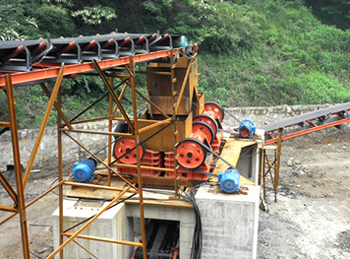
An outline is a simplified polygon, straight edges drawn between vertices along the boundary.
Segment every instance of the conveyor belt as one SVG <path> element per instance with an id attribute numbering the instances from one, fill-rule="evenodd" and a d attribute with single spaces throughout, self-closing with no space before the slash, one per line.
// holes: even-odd
<path id="1" fill-rule="evenodd" d="M 146 34 L 112 33 L 111 34 L 69 38 L 51 39 L 44 39 L 25 41 L 0 41 L 0 88 L 5 86 L 5 82 L 4 75 L 11 74 L 13 85 L 31 85 L 52 80 L 56 78 L 63 62 L 65 66 L 64 76 L 68 76 L 93 72 L 92 60 L 96 60 L 102 70 L 110 69 L 120 66 L 128 65 L 130 61 L 129 57 L 133 57 L 133 63 L 149 62 L 153 60 L 165 58 L 175 54 L 178 49 L 181 45 L 182 36 L 172 36 L 168 34 L 162 35 L 158 33 Z"/>
<path id="2" fill-rule="evenodd" d="M 284 128 L 282 139 L 283 140 L 295 137 L 313 132 L 327 128 L 334 127 L 340 127 L 340 125 L 346 123 L 350 121 L 349 115 L 350 107 L 350 102 L 326 108 L 311 112 L 287 119 L 264 125 L 257 128 L 265 131 L 265 144 L 269 144 L 273 143 L 277 141 L 276 137 L 278 128 Z"/>
<path id="3" fill-rule="evenodd" d="M 0 73 L 3 71 L 31 71 L 36 62 L 40 61 L 44 66 L 48 63 L 54 63 L 79 64 L 86 61 L 99 60 L 117 58 L 124 56 L 132 56 L 137 54 L 148 53 L 161 50 L 167 50 L 180 47 L 181 41 L 181 36 L 160 35 L 159 33 L 149 34 L 112 33 L 110 34 L 81 37 L 53 39 L 44 39 L 25 41 L 0 41 Z"/>

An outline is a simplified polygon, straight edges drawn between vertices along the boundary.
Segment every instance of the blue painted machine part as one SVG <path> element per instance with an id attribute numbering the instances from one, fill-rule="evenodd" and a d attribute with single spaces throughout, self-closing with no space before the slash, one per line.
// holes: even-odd
<path id="1" fill-rule="evenodd" d="M 253 137 L 253 136 L 256 131 L 256 127 L 252 121 L 248 119 L 244 119 L 240 125 L 239 126 L 239 132 L 241 137 L 249 138 Z"/>
<path id="2" fill-rule="evenodd" d="M 76 162 L 74 166 L 75 166 L 73 170 L 73 176 L 76 181 L 83 182 L 89 181 L 89 182 L 93 180 L 95 176 L 94 172 L 96 168 L 96 162 L 90 159 L 85 159 L 80 162 Z"/>
<path id="3" fill-rule="evenodd" d="M 239 187 L 240 175 L 237 169 L 227 169 L 224 173 L 220 172 L 218 175 L 218 178 L 220 182 L 220 186 L 223 191 L 227 193 L 233 193 L 237 191 L 238 191 Z"/>
<path id="4" fill-rule="evenodd" d="M 185 36 L 181 36 L 181 43 L 180 47 L 186 49 L 188 45 L 188 40 Z"/>

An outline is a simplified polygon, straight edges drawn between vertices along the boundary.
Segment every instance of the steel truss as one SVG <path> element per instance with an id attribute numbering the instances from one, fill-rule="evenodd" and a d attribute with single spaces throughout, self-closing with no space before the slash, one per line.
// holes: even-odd
<path id="1" fill-rule="evenodd" d="M 132 37 L 110 38 L 96 36 L 98 45 L 90 38 L 82 40 L 78 39 L 73 40 L 60 41 L 64 46 L 57 50 L 61 54 L 72 49 L 74 44 L 77 52 L 75 58 L 77 62 L 70 64 L 60 63 L 62 56 L 51 63 L 30 63 L 32 59 L 28 55 L 30 44 L 21 51 L 19 43 L 9 51 L 0 47 L 0 57 L 2 57 L 2 72 L 6 72 L 5 76 L 0 76 L 0 88 L 6 93 L 9 113 L 9 122 L 0 122 L 0 127 L 9 129 L 11 133 L 16 179 L 17 191 L 14 190 L 2 172 L 0 172 L 0 182 L 14 202 L 13 207 L 0 205 L 0 210 L 13 214 L 0 222 L 0 226 L 19 214 L 20 219 L 23 253 L 25 259 L 30 259 L 29 239 L 27 228 L 26 209 L 37 201 L 57 188 L 59 189 L 59 221 L 60 247 L 46 258 L 51 258 L 59 254 L 60 258 L 64 257 L 62 250 L 72 241 L 79 245 L 74 238 L 80 238 L 138 247 L 143 248 L 143 257 L 147 259 L 146 239 L 144 213 L 143 186 L 141 171 L 146 166 L 141 166 L 139 149 L 140 143 L 139 134 L 160 125 L 169 126 L 175 122 L 176 105 L 173 105 L 174 110 L 171 118 L 150 100 L 139 92 L 135 86 L 135 63 L 154 61 L 161 59 L 169 59 L 171 71 L 170 80 L 175 81 L 173 70 L 174 66 L 174 56 L 181 50 L 173 48 L 170 36 L 150 35 L 144 37 L 136 34 Z M 77 120 L 79 116 L 88 110 L 90 106 L 72 120 L 68 120 L 62 109 L 60 88 L 63 77 L 97 71 L 108 91 L 109 101 L 109 107 L 108 116 L 86 120 Z M 48 105 L 23 177 L 22 174 L 15 106 L 13 91 L 13 85 L 19 85 L 34 84 L 39 82 L 43 91 L 49 98 Z M 139 198 L 142 239 L 142 243 L 83 235 L 80 233 L 93 222 L 105 211 L 117 203 L 124 202 L 127 198 L 137 194 Z M 24 201 L 24 191 L 29 179 L 50 114 L 54 107 L 58 111 L 57 124 L 58 162 L 58 183 L 28 204 Z M 71 233 L 69 229 L 64 229 L 63 222 L 63 185 L 91 187 L 120 192 L 106 207 L 86 222 L 82 222 L 83 226 L 76 233 Z M 63 154 L 62 139 L 63 135 L 70 138 L 99 162 L 107 168 L 107 186 L 96 185 L 72 182 L 63 179 Z M 137 161 L 136 165 L 130 165 L 117 163 L 113 165 L 124 167 L 136 168 L 138 173 L 137 187 L 122 176 L 112 167 L 111 146 L 113 136 L 126 136 L 136 139 L 136 155 Z M 150 121 L 154 123 L 141 129 L 137 115 L 130 119 L 120 102 L 127 87 L 131 88 L 133 113 L 137 114 L 136 94 L 140 96 L 164 115 L 164 121 Z M 109 146 L 107 162 L 91 152 L 74 138 L 70 133 L 99 134 L 108 135 Z M 123 42 L 130 45 L 134 56 L 119 57 L 120 52 L 116 53 L 113 59 L 102 60 L 103 56 L 101 50 L 113 45 L 114 50 L 121 50 L 120 46 Z M 109 120 L 108 132 L 100 132 L 89 130 L 78 130 L 75 126 L 82 123 Z M 131 129 L 131 133 L 112 133 L 112 122 L 117 121 L 126 121 Z M 20 58 L 23 53 L 27 53 L 21 63 L 25 63 L 28 71 L 23 72 L 7 71 L 10 66 L 16 63 L 16 54 Z M 30 48 L 36 56 L 41 51 L 50 51 L 49 42 L 40 41 L 35 43 L 40 45 Z M 84 58 L 84 52 L 96 46 L 98 58 L 88 62 L 82 62 Z M 113 175 L 118 177 L 124 181 L 127 187 L 119 188 L 111 186 L 111 179 Z M 118 97 L 112 84 L 114 78 L 120 79 L 124 85 L 121 93 Z M 150 43 L 157 40 L 159 42 L 169 41 L 171 46 L 166 47 L 162 45 L 153 44 L 156 51 L 151 52 Z M 43 82 L 56 79 L 54 87 L 51 94 Z M 123 74 L 107 70 L 116 67 L 123 67 L 128 72 Z M 177 168 L 171 169 L 148 167 L 146 169 L 169 171 L 177 174 Z M 145 51 L 140 51 L 135 50 L 135 45 L 144 43 Z M 124 117 L 115 116 L 118 108 Z M 175 177 L 174 186 L 177 195 L 177 177 Z M 43 55 L 39 56 L 45 60 L 50 58 Z M 176 136 L 176 125 L 173 130 Z M 177 101 L 181 100 L 181 92 Z M 85 40 L 90 44 L 85 46 Z M 87 249 L 82 248 L 92 255 Z M 100 98 L 96 103 L 104 99 Z"/>

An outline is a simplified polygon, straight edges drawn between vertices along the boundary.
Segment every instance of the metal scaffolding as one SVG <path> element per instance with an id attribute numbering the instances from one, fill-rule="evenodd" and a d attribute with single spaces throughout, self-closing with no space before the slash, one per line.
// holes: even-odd
<path id="1" fill-rule="evenodd" d="M 130 34 L 111 34 L 99 36 L 61 39 L 49 41 L 43 40 L 23 42 L 6 42 L 0 46 L 0 55 L 1 61 L 0 72 L 6 75 L 0 76 L 0 88 L 6 93 L 9 115 L 9 122 L 1 121 L 0 126 L 11 131 L 13 154 L 17 187 L 16 192 L 2 172 L 0 172 L 0 181 L 7 193 L 15 201 L 13 206 L 0 205 L 0 210 L 12 214 L 1 222 L 0 226 L 19 214 L 20 219 L 23 253 L 25 259 L 30 259 L 29 239 L 27 228 L 26 209 L 37 201 L 59 187 L 59 234 L 60 246 L 46 258 L 51 258 L 59 254 L 60 258 L 64 258 L 63 249 L 71 242 L 76 242 L 74 238 L 79 238 L 143 248 L 143 257 L 147 259 L 146 239 L 144 211 L 142 169 L 170 171 L 176 175 L 177 169 L 149 167 L 141 166 L 140 141 L 140 134 L 161 125 L 166 127 L 174 123 L 174 147 L 177 141 L 176 134 L 176 105 L 172 105 L 174 109 L 171 117 L 136 89 L 135 82 L 135 64 L 145 62 L 164 60 L 169 60 L 170 75 L 169 79 L 172 83 L 176 82 L 173 70 L 176 66 L 172 62 L 180 50 L 174 42 L 179 38 L 168 35 L 152 34 L 148 35 Z M 107 116 L 87 120 L 77 120 L 79 116 L 88 110 L 91 106 L 86 109 L 72 120 L 68 120 L 63 111 L 60 88 L 63 77 L 80 74 L 95 72 L 99 75 L 108 91 L 109 101 L 109 107 Z M 21 159 L 20 155 L 16 115 L 13 91 L 14 85 L 29 85 L 38 83 L 49 99 L 48 105 L 27 166 L 22 179 Z M 134 195 L 138 195 L 141 222 L 142 242 L 136 242 L 84 235 L 80 234 L 104 212 L 116 204 L 123 202 Z M 28 182 L 50 114 L 54 107 L 57 111 L 58 175 L 58 183 L 28 204 L 24 201 L 24 191 Z M 64 229 L 63 220 L 63 185 L 90 187 L 116 191 L 120 193 L 98 213 L 85 222 L 81 222 L 81 228 L 73 234 L 70 229 Z M 74 182 L 63 179 L 63 151 L 62 136 L 67 136 L 107 169 L 107 185 L 96 185 Z M 113 136 L 122 136 L 134 139 L 137 161 L 135 165 L 124 164 L 112 161 L 111 148 Z M 75 139 L 71 133 L 100 134 L 108 136 L 108 156 L 106 161 L 94 154 Z M 152 124 L 145 126 L 139 126 L 143 119 L 138 118 L 137 94 L 141 96 L 148 104 L 158 110 L 165 118 L 159 121 L 146 120 Z M 77 129 L 77 125 L 82 123 L 108 120 L 108 132 Z M 128 87 L 132 91 L 132 108 L 134 117 L 130 119 L 120 101 Z M 112 164 L 119 167 L 132 168 L 136 169 L 138 175 L 136 184 L 123 177 Z M 113 121 L 126 121 L 132 133 L 117 133 L 112 131 L 112 125 Z M 121 188 L 111 186 L 111 179 L 113 175 L 125 181 L 125 186 Z M 125 85 L 122 91 L 118 97 L 113 85 L 113 78 L 123 81 L 118 85 Z M 51 94 L 44 83 L 51 80 L 56 80 Z M 116 67 L 123 67 L 127 72 L 119 72 L 112 69 Z M 173 185 L 177 191 L 177 177 L 175 177 Z M 116 117 L 117 108 L 121 113 L 123 117 Z M 175 97 L 174 93 L 174 103 L 182 97 Z M 2 130 L 1 135 L 7 130 Z M 175 93 L 174 86 L 172 90 Z"/>

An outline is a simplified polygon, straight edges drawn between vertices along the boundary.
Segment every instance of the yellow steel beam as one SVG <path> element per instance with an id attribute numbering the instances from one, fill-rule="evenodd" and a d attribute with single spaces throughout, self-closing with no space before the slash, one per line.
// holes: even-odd
<path id="1" fill-rule="evenodd" d="M 59 115 L 64 121 L 68 127 L 69 129 L 73 129 L 72 128 L 71 124 L 64 114 L 61 109 L 56 102 L 54 102 L 54 106 L 57 111 Z M 51 94 L 47 88 L 44 83 L 40 83 L 40 85 L 45 94 L 49 99 L 51 98 Z"/>
<path id="2" fill-rule="evenodd" d="M 6 86 L 5 89 L 7 96 L 8 109 L 9 113 L 10 125 L 12 144 L 13 152 L 13 157 L 15 169 L 16 177 L 17 194 L 18 196 L 17 207 L 19 214 L 20 220 L 20 224 L 22 240 L 22 247 L 23 255 L 25 259 L 30 259 L 29 238 L 28 234 L 26 214 L 24 192 L 24 185 L 22 179 L 22 172 L 20 154 L 19 144 L 17 123 L 15 107 L 13 88 L 12 82 L 11 75 L 7 74 L 5 77 Z"/>
<path id="3" fill-rule="evenodd" d="M 70 123 L 71 125 L 80 124 L 91 122 L 100 121 L 106 120 L 114 117 L 112 116 L 113 117 L 109 116 L 102 116 L 104 117 L 100 117 L 91 119 L 82 120 L 71 122 Z"/>
<path id="4" fill-rule="evenodd" d="M 189 74 L 192 68 L 192 64 L 194 59 L 191 59 L 188 66 L 185 77 L 183 81 L 183 83 L 178 97 L 176 105 L 176 111 L 175 109 L 176 113 L 179 108 L 182 100 L 182 99 L 185 88 L 189 77 Z"/>
<path id="5" fill-rule="evenodd" d="M 60 114 L 58 114 L 57 119 L 57 143 L 58 151 L 57 149 L 58 155 L 58 169 L 59 191 L 59 245 L 61 246 L 63 243 L 63 238 L 62 234 L 64 229 L 63 208 L 63 187 L 62 183 L 64 182 L 63 177 L 63 149 L 62 134 L 63 133 L 58 130 L 61 128 L 62 124 L 62 118 Z M 57 96 L 57 105 L 60 110 L 62 107 L 62 97 L 61 90 L 59 90 Z M 64 257 L 63 252 L 59 254 L 60 259 L 64 259 Z"/>
<path id="6" fill-rule="evenodd" d="M 112 121 L 113 115 L 113 100 L 111 95 L 109 93 L 109 114 L 110 118 L 108 121 L 108 131 L 111 132 L 112 132 L 112 127 L 113 119 Z M 112 137 L 110 134 L 108 137 L 108 150 L 107 157 L 108 163 L 109 165 L 111 164 L 112 142 Z M 108 170 L 107 181 L 107 185 L 110 186 L 111 186 L 111 175 L 112 171 L 110 170 Z M 110 85 L 113 85 L 113 78 L 110 78 Z"/>
<path id="7" fill-rule="evenodd" d="M 49 189 L 37 197 L 26 205 L 26 208 L 30 207 L 32 205 L 43 197 L 47 195 L 47 194 L 51 192 L 62 185 L 65 181 L 63 180 L 61 181 L 55 185 L 53 186 Z"/>
<path id="8" fill-rule="evenodd" d="M 275 193 L 275 202 L 277 202 L 277 190 L 279 182 L 279 176 L 280 162 L 281 150 L 282 140 L 282 136 L 283 128 L 279 128 L 278 133 L 277 148 L 276 152 L 277 152 L 275 172 L 275 181 L 274 185 Z"/>
<path id="9" fill-rule="evenodd" d="M 63 63 L 62 64 L 55 85 L 48 105 L 38 134 L 29 160 L 27 166 L 24 176 L 23 181 L 24 189 L 29 179 L 32 168 L 34 164 L 35 159 L 43 136 L 53 107 L 58 92 L 60 88 L 64 73 L 65 67 Z"/>
<path id="10" fill-rule="evenodd" d="M 104 166 L 110 170 L 111 170 L 115 173 L 123 180 L 130 185 L 133 189 L 137 190 L 137 188 L 130 182 L 122 176 L 116 171 L 112 169 L 112 168 L 99 158 L 81 144 L 67 133 L 65 131 L 66 136 L 67 136 L 77 144 L 81 147 L 92 156 L 99 162 L 103 164 Z"/>
<path id="11" fill-rule="evenodd" d="M 13 207 L 8 206 L 0 205 L 0 211 L 4 211 L 17 213 L 18 212 L 17 209 L 16 209 Z"/>
<path id="12" fill-rule="evenodd" d="M 95 258 L 98 259 L 98 257 L 94 255 L 94 254 L 84 247 L 79 243 L 77 241 L 73 240 L 74 243 L 76 244 L 85 251 Z"/>
<path id="13" fill-rule="evenodd" d="M 136 71 L 137 74 L 151 74 L 160 75 L 167 76 L 171 76 L 171 72 L 158 72 L 152 71 L 154 72 L 150 71 Z"/>
<path id="14" fill-rule="evenodd" d="M 129 56 L 129 68 L 127 67 L 129 71 L 132 76 L 130 79 L 131 86 L 132 90 L 132 101 L 134 117 L 134 123 L 135 129 L 134 131 L 136 143 L 136 151 L 137 167 L 138 181 L 139 201 L 140 199 L 139 206 L 140 210 L 141 228 L 142 238 L 141 236 L 143 251 L 143 258 L 147 259 L 147 245 L 146 238 L 145 221 L 144 214 L 143 191 L 143 185 L 141 171 L 141 160 L 140 151 L 138 147 L 140 146 L 139 131 L 139 127 L 137 113 L 136 92 L 134 66 L 134 62 L 133 57 Z"/>
<path id="15" fill-rule="evenodd" d="M 8 122 L 1 122 L 0 120 L 0 127 L 10 128 L 10 123 Z"/>
<path id="16" fill-rule="evenodd" d="M 96 71 L 97 71 L 105 85 L 109 91 L 113 99 L 116 103 L 119 109 L 123 115 L 125 119 L 130 127 L 132 132 L 134 132 L 134 126 L 131 122 L 127 114 L 119 100 L 116 95 L 113 88 L 109 83 L 105 75 L 101 69 L 95 59 L 94 61 L 93 59 L 92 63 Z"/>
<path id="17" fill-rule="evenodd" d="M 119 101 L 121 101 L 122 97 L 123 97 L 126 90 L 128 86 L 127 81 L 124 85 L 124 86 L 118 98 Z M 112 112 L 113 116 L 115 114 L 118 107 L 117 105 L 116 105 L 113 110 L 113 114 Z M 124 120 L 125 122 L 125 119 Z"/>
<path id="18" fill-rule="evenodd" d="M 104 135 L 111 136 L 111 135 L 115 136 L 119 136 L 132 137 L 133 135 L 128 133 L 124 133 L 110 132 L 94 131 L 90 130 L 84 130 L 76 129 L 70 130 L 68 129 L 60 128 L 59 131 L 63 132 L 67 132 L 84 133 L 93 134 Z"/>
<path id="19" fill-rule="evenodd" d="M 114 240 L 114 239 L 98 237 L 94 236 L 83 235 L 79 234 L 81 235 L 77 235 L 76 238 L 86 239 L 89 240 L 106 242 L 111 243 L 125 245 L 133 246 L 142 248 L 143 246 L 141 243 L 137 242 L 128 241 L 120 240 Z M 62 234 L 65 236 L 70 237 L 71 237 L 75 234 L 67 232 Z"/>
<path id="20" fill-rule="evenodd" d="M 68 185 L 78 187 L 86 187 L 96 189 L 110 190 L 115 191 L 122 191 L 126 188 L 115 187 L 111 186 L 99 185 L 83 183 L 71 182 L 66 181 L 65 184 L 66 185 Z M 138 191 L 132 189 L 127 192 L 134 193 L 138 194 Z"/>
<path id="21" fill-rule="evenodd" d="M 0 172 L 0 181 L 4 187 L 5 189 L 16 204 L 17 206 L 18 202 L 18 197 L 16 193 L 10 184 L 5 177 L 1 171 Z"/>
<path id="22" fill-rule="evenodd" d="M 162 121 L 159 121 L 148 126 L 146 126 L 140 129 L 139 132 L 140 133 L 144 132 L 153 128 L 157 127 L 161 125 L 167 124 L 171 124 L 172 122 L 172 118 L 168 118 Z"/>

